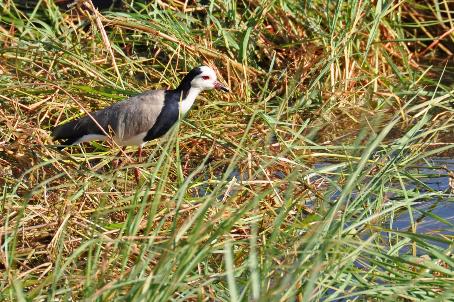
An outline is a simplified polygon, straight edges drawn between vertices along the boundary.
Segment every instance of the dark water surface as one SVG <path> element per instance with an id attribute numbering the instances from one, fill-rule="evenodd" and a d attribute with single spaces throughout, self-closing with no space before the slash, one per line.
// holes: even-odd
<path id="1" fill-rule="evenodd" d="M 416 224 L 417 229 L 417 233 L 454 235 L 454 193 L 450 193 L 452 189 L 450 188 L 448 171 L 454 171 L 454 159 L 450 158 L 433 158 L 429 160 L 431 167 L 422 165 L 417 169 L 420 175 L 424 176 L 420 180 L 434 191 L 446 193 L 444 198 L 435 198 L 431 201 L 422 202 L 417 205 L 413 206 L 413 219 Z M 392 220 L 392 228 L 395 230 L 406 231 L 411 229 L 411 219 L 408 211 L 404 211 Z"/>
<path id="2" fill-rule="evenodd" d="M 444 249 L 449 247 L 454 241 L 454 191 L 449 184 L 450 179 L 449 175 L 449 171 L 454 172 L 454 159 L 451 157 L 433 157 L 416 165 L 404 171 L 416 179 L 407 178 L 403 180 L 404 192 L 401 183 L 397 182 L 391 185 L 396 193 L 389 192 L 389 205 L 394 202 L 405 202 L 404 193 L 408 195 L 409 199 L 416 198 L 420 195 L 432 193 L 434 198 L 427 197 L 420 199 L 412 203 L 408 209 L 404 208 L 395 212 L 387 221 L 383 222 L 378 226 L 386 230 L 381 232 L 383 244 L 395 244 L 400 240 L 395 232 L 407 232 L 427 235 L 443 239 L 439 240 L 424 239 L 433 244 Z M 327 176 L 330 179 L 336 182 L 336 177 L 330 175 L 339 173 L 342 168 L 342 163 L 338 164 L 328 163 L 316 163 L 315 169 L 322 172 L 311 177 L 311 183 L 316 183 Z M 335 189 L 330 195 L 330 199 L 334 201 L 340 196 L 341 192 Z M 365 240 L 372 235 L 370 229 L 363 231 L 360 236 Z M 408 247 L 404 247 L 400 249 L 400 253 L 405 253 L 409 251 Z M 352 199 L 356 195 L 356 191 L 351 193 Z"/>
<path id="3" fill-rule="evenodd" d="M 411 208 L 411 217 L 408 209 L 404 209 L 394 213 L 394 216 L 381 225 L 385 229 L 390 229 L 403 232 L 412 231 L 412 220 L 417 233 L 424 234 L 443 235 L 454 236 L 454 193 L 449 185 L 449 171 L 454 171 L 454 159 L 450 157 L 433 157 L 409 169 L 407 172 L 418 179 L 414 181 L 410 179 L 405 180 L 405 192 L 412 197 L 418 196 L 418 194 L 435 193 L 433 199 L 425 199 L 412 203 Z M 346 165 L 346 163 L 318 162 L 314 166 L 315 173 L 307 176 L 306 180 L 322 191 L 330 188 L 327 178 L 335 182 L 338 174 Z M 195 188 L 194 196 L 204 196 L 210 193 L 215 185 L 206 183 L 201 186 Z M 235 180 L 240 183 L 248 179 L 247 173 L 241 173 L 236 169 L 227 177 L 227 181 Z M 389 202 L 393 202 L 404 201 L 400 184 L 396 183 L 394 188 L 401 193 L 394 194 L 390 198 Z M 333 188 L 330 193 L 330 199 L 334 201 L 338 198 L 341 192 Z M 314 200 L 306 200 L 306 206 L 309 207 L 315 206 Z M 225 189 L 217 196 L 220 201 L 225 198 Z M 278 176 L 275 171 L 272 178 L 278 178 L 285 179 L 285 174 Z M 227 194 L 233 194 L 238 190 L 233 186 Z M 211 176 L 207 174 L 204 176 L 207 181 Z M 355 192 L 351 194 L 354 196 Z"/>

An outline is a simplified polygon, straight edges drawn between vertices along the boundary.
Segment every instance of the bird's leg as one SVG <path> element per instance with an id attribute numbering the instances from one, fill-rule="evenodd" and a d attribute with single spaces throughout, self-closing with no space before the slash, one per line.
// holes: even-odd
<path id="1" fill-rule="evenodd" d="M 138 159 L 140 163 L 142 160 L 142 146 L 139 146 L 138 151 Z"/>
<path id="2" fill-rule="evenodd" d="M 185 163 L 183 169 L 184 173 L 187 174 L 188 174 L 188 169 L 190 161 L 190 155 L 188 152 L 184 157 Z"/>
<path id="3" fill-rule="evenodd" d="M 137 183 L 139 183 L 140 173 L 140 171 L 138 167 L 135 167 L 135 178 Z M 139 146 L 137 154 L 138 154 L 138 163 L 141 163 L 142 155 L 142 146 Z"/>

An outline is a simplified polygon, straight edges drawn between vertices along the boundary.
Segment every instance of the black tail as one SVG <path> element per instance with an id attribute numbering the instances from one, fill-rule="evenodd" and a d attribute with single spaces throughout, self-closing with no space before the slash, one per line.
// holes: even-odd
<path id="1" fill-rule="evenodd" d="M 58 148 L 61 150 L 66 147 L 75 143 L 79 139 L 83 136 L 87 134 L 86 128 L 82 126 L 79 120 L 74 120 L 67 123 L 60 125 L 53 129 L 52 133 L 52 137 L 56 140 L 60 140 L 63 146 Z"/>

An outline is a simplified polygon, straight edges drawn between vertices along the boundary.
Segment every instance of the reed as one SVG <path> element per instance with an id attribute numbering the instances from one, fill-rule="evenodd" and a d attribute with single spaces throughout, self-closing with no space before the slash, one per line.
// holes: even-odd
<path id="1" fill-rule="evenodd" d="M 433 157 L 452 154 L 454 117 L 453 103 L 453 65 L 445 60 L 454 50 L 453 19 L 454 9 L 448 1 L 241 1 L 190 1 L 125 2 L 115 9 L 98 12 L 90 1 L 67 8 L 50 1 L 27 2 L 2 1 L 0 8 L 0 300 L 173 301 L 342 301 L 350 300 L 393 301 L 446 301 L 453 298 L 452 220 L 434 214 L 423 205 L 454 202 L 450 190 L 435 190 L 424 181 L 441 169 Z M 233 94 L 205 93 L 166 139 L 150 143 L 145 149 L 147 160 L 139 164 L 131 159 L 115 170 L 112 162 L 119 151 L 107 143 L 93 143 L 57 151 L 49 135 L 52 127 L 87 111 L 101 108 L 146 89 L 175 87 L 184 72 L 202 63 L 218 67 L 219 79 L 231 86 Z M 445 227 L 420 232 L 419 218 L 430 216 Z M 409 215 L 409 228 L 399 229 L 394 223 L 403 214 Z M 132 171 L 137 165 L 142 170 L 143 181 L 137 186 Z M 434 172 L 421 173 L 417 168 L 423 164 Z M 133 147 L 126 154 L 133 159 Z"/>

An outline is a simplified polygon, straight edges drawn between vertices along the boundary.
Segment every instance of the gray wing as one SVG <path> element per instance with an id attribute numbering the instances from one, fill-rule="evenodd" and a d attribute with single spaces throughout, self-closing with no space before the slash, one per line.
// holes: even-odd
<path id="1" fill-rule="evenodd" d="M 112 108 L 112 110 L 117 112 L 112 114 L 115 118 L 116 124 L 111 126 L 117 137 L 123 140 L 129 139 L 134 136 L 147 131 L 153 127 L 164 105 L 164 98 L 165 100 L 164 90 L 158 90 L 145 93 L 138 95 L 118 104 L 118 108 Z"/>
<path id="2" fill-rule="evenodd" d="M 138 134 L 148 131 L 154 124 L 164 105 L 165 94 L 165 90 L 153 90 L 129 98 L 104 109 L 96 111 L 79 119 L 71 121 L 54 129 L 52 136 L 56 139 L 66 139 L 68 145 L 85 135 L 92 134 L 99 134 L 103 135 L 104 131 L 110 134 L 113 130 L 115 136 L 121 140 L 125 140 Z"/>

